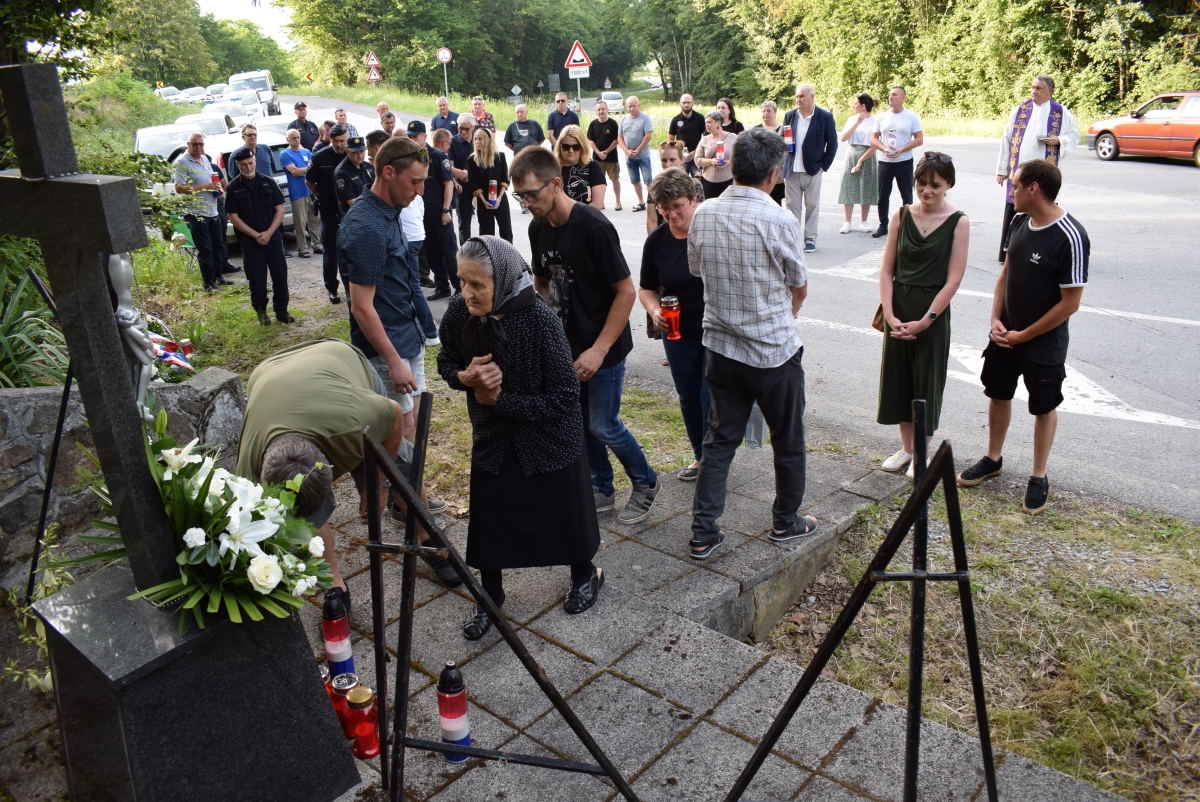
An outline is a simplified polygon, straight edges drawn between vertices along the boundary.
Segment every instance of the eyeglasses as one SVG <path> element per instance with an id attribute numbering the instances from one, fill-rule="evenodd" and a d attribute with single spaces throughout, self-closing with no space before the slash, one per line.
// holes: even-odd
<path id="1" fill-rule="evenodd" d="M 516 192 L 514 193 L 516 197 L 523 205 L 530 204 L 536 201 L 538 196 L 554 179 L 551 178 L 540 186 L 538 189 L 530 192 Z"/>
<path id="2" fill-rule="evenodd" d="M 928 160 L 935 159 L 942 163 L 952 163 L 952 157 L 949 155 L 944 153 L 933 151 L 926 151 L 923 155 L 923 160 Z"/>
<path id="3" fill-rule="evenodd" d="M 554 102 L 561 104 L 561 103 L 565 103 L 568 102 L 564 99 L 559 99 Z"/>
<path id="4" fill-rule="evenodd" d="M 670 205 L 658 207 L 665 217 L 681 213 L 692 205 L 692 200 L 687 198 L 676 201 Z"/>
<path id="5" fill-rule="evenodd" d="M 582 144 L 575 144 L 561 143 L 562 150 L 567 151 L 582 151 Z"/>

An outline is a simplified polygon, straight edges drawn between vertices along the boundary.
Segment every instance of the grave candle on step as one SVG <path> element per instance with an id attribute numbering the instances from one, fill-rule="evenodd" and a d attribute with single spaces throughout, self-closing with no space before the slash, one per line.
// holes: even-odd
<path id="1" fill-rule="evenodd" d="M 349 673 L 335 677 L 332 682 L 333 694 L 333 706 L 345 737 L 352 738 L 354 734 L 348 716 L 347 699 L 348 693 L 359 685 L 357 674 Z"/>
<path id="2" fill-rule="evenodd" d="M 347 719 L 353 732 L 354 741 L 352 751 L 356 758 L 367 760 L 379 754 L 380 746 L 378 735 L 378 713 L 376 699 L 372 690 L 360 684 L 347 694 Z"/>

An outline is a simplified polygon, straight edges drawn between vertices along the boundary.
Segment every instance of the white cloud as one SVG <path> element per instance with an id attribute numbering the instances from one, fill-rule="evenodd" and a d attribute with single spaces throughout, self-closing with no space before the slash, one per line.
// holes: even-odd
<path id="1" fill-rule="evenodd" d="M 258 4 L 252 4 L 252 0 L 197 0 L 201 12 L 211 14 L 218 19 L 247 19 L 257 24 L 266 35 L 274 39 L 285 49 L 291 49 L 295 43 L 288 38 L 286 27 L 290 23 L 291 13 L 290 9 L 272 4 L 269 0 L 258 0 Z"/>

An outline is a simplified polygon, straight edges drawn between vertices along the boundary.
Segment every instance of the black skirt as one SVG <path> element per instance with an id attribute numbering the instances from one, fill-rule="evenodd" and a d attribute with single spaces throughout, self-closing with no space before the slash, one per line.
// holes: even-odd
<path id="1" fill-rule="evenodd" d="M 482 570 L 581 564 L 590 561 L 598 551 L 600 539 L 590 472 L 584 448 L 572 464 L 554 472 L 525 476 L 511 444 L 505 454 L 498 476 L 472 465 L 470 488 L 470 517 L 468 531 L 466 561 L 470 566 Z"/>

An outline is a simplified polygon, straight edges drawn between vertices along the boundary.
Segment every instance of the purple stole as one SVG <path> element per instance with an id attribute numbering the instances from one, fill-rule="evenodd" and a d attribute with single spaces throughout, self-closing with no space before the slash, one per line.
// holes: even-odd
<path id="1" fill-rule="evenodd" d="M 1018 165 L 1020 148 L 1034 105 L 1032 99 L 1028 99 L 1019 106 L 1010 145 L 1006 199 L 1006 203 L 1013 203 L 1012 178 L 1015 174 Z M 1059 136 L 1063 115 L 1063 105 L 1051 98 L 1046 136 Z M 1057 166 L 1060 149 L 1059 145 L 1045 145 L 1045 160 Z"/>

